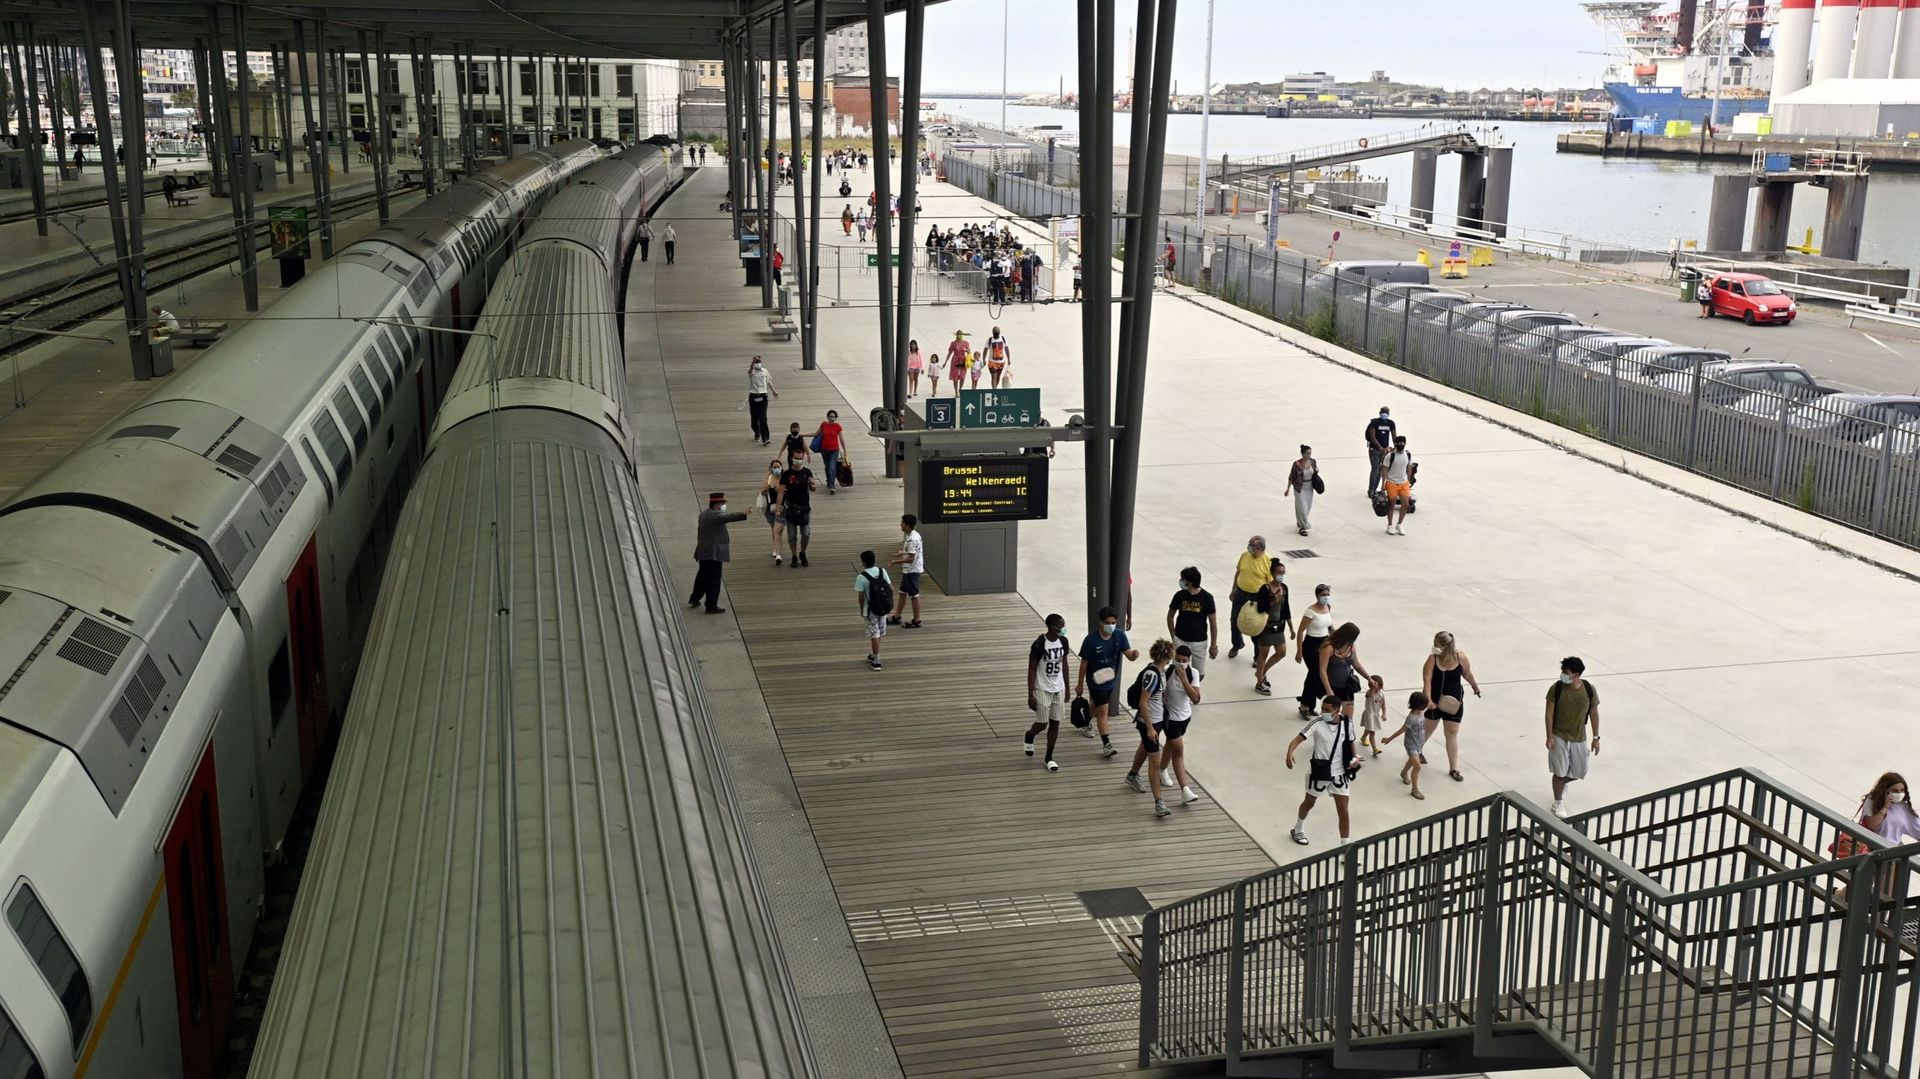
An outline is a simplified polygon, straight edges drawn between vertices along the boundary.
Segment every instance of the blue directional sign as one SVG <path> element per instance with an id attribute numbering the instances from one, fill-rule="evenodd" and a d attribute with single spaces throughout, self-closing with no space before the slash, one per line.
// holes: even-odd
<path id="1" fill-rule="evenodd" d="M 1040 390 L 1036 388 L 1008 388 L 1010 389 L 962 390 L 960 396 L 959 422 L 962 428 L 1025 427 L 1037 426 L 1041 420 L 1040 403 Z"/>
<path id="2" fill-rule="evenodd" d="M 928 429 L 952 429 L 956 427 L 956 399 L 952 397 L 931 397 L 926 400 L 926 420 Z"/>

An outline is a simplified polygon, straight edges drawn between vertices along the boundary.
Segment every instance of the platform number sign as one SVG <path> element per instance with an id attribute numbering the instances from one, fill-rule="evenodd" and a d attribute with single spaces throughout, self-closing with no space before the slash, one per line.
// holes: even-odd
<path id="1" fill-rule="evenodd" d="M 956 427 L 956 399 L 952 397 L 933 397 L 926 400 L 926 419 L 928 429 L 952 429 Z"/>

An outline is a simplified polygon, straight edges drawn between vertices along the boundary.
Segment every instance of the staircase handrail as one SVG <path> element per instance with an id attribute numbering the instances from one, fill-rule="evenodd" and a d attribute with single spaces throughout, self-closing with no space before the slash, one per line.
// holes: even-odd
<path id="1" fill-rule="evenodd" d="M 1377 136 L 1360 137 L 1301 149 L 1229 161 L 1221 172 L 1223 178 L 1242 173 L 1266 171 L 1298 162 L 1309 162 L 1366 151 L 1381 150 L 1426 142 L 1441 143 L 1463 142 L 1474 145 L 1478 144 L 1467 124 L 1460 124 L 1446 130 L 1427 127 L 1406 129 Z"/>

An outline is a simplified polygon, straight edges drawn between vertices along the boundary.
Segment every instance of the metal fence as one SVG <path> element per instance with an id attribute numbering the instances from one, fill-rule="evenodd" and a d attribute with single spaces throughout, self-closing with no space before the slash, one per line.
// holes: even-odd
<path id="1" fill-rule="evenodd" d="M 1920 548 L 1920 421 L 1842 399 L 1822 401 L 1772 386 L 1695 373 L 1698 360 L 1733 359 L 1707 350 L 1677 358 L 1600 339 L 1560 340 L 1540 328 L 1512 325 L 1487 305 L 1475 306 L 1454 296 L 1422 296 L 1331 274 L 1300 252 L 1270 250 L 1245 237 L 1201 237 L 1180 225 L 1166 234 L 1174 249 L 1171 276 L 1233 303 L 1433 380 L 1612 444 L 1700 473 L 1908 547 Z"/>
<path id="2" fill-rule="evenodd" d="M 1140 1065 L 1223 1061 L 1282 1056 L 1346 1057 L 1364 1051 L 1372 1067 L 1393 1070 L 1389 1058 L 1448 1044 L 1490 1046 L 1498 1034 L 1535 1033 L 1533 1066 L 1570 1063 L 1594 1075 L 1704 1075 L 1911 1076 L 1917 1010 L 1913 891 L 1920 845 L 1890 848 L 1847 818 L 1816 806 L 1761 775 L 1734 771 L 1563 822 L 1517 796 L 1499 795 L 1156 910 L 1144 920 Z M 1842 833 L 1860 842 L 1861 853 L 1832 858 L 1824 849 Z"/>

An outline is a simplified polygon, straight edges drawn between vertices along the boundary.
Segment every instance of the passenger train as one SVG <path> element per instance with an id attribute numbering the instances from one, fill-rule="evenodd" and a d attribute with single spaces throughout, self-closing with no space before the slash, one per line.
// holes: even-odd
<path id="1" fill-rule="evenodd" d="M 429 1075 L 788 1078 L 815 1075 L 784 964 L 679 618 L 674 586 L 637 489 L 620 312 L 626 258 L 651 181 L 649 147 L 589 166 L 547 204 L 502 269 L 435 427 L 417 483 L 402 515 L 250 1072 L 257 1079 Z"/>
<path id="2" fill-rule="evenodd" d="M 0 923 L 0 1077 L 209 1075 L 213 1072 L 231 1019 L 237 977 L 263 903 L 265 870 L 285 835 L 296 801 L 328 742 L 355 675 L 386 549 L 469 329 L 529 215 L 604 151 L 583 140 L 531 151 L 458 183 L 339 254 L 0 508 Z"/>

